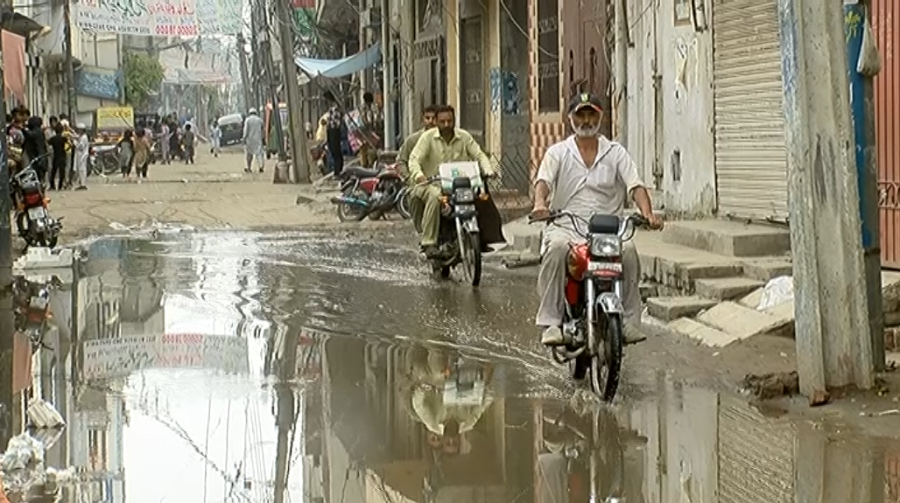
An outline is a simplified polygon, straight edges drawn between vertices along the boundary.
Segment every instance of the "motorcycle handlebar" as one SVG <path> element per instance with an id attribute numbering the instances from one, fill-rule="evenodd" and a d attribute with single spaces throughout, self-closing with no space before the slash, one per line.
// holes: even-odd
<path id="1" fill-rule="evenodd" d="M 544 222 L 551 223 L 561 218 L 569 218 L 577 232 L 577 222 L 580 221 L 585 225 L 589 224 L 586 220 L 570 212 L 562 210 L 551 210 L 547 216 L 543 217 L 535 217 L 531 215 L 528 216 L 528 223 L 533 223 Z M 640 213 L 634 213 L 625 217 L 622 221 L 622 225 L 620 229 L 620 233 L 627 227 L 626 223 L 630 223 L 636 228 L 649 227 L 649 220 Z"/>
<path id="2" fill-rule="evenodd" d="M 445 181 L 452 182 L 453 178 L 442 177 L 438 175 L 429 177 L 423 182 L 417 182 L 416 185 L 421 186 L 429 185 L 436 182 Z M 497 177 L 497 173 L 481 173 L 481 177 L 486 180 L 493 179 Z"/>

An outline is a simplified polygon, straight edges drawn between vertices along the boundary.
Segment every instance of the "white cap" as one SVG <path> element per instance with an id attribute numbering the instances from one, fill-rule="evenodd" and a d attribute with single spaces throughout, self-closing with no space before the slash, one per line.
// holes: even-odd
<path id="1" fill-rule="evenodd" d="M 254 115 L 252 114 L 257 114 L 257 112 L 256 108 L 250 108 L 248 112 L 249 114 Z"/>
<path id="2" fill-rule="evenodd" d="M 80 122 L 76 124 L 76 129 L 86 129 L 86 125 L 84 123 L 80 123 Z"/>

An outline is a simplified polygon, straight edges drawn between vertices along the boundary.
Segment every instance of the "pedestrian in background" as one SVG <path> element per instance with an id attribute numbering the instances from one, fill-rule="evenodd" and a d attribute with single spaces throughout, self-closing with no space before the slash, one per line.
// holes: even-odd
<path id="1" fill-rule="evenodd" d="M 245 146 L 246 162 L 245 173 L 252 173 L 253 160 L 257 159 L 258 168 L 260 173 L 264 173 L 265 159 L 265 155 L 263 141 L 263 124 L 255 108 L 250 108 L 247 117 L 244 122 L 242 140 Z"/>
<path id="2" fill-rule="evenodd" d="M 135 150 L 134 165 L 136 173 L 136 177 L 141 178 L 146 178 L 150 159 L 150 153 L 151 147 L 149 139 L 145 129 L 141 129 L 136 132 L 136 138 L 134 144 Z"/>
<path id="3" fill-rule="evenodd" d="M 214 120 L 210 133 L 211 147 L 210 152 L 215 156 L 213 157 L 218 157 L 220 151 L 221 143 L 221 130 L 218 123 L 218 120 Z"/>
<path id="4" fill-rule="evenodd" d="M 344 160 L 342 144 L 342 131 L 344 123 L 343 114 L 335 97 L 330 91 L 326 91 L 323 95 L 324 99 L 331 104 L 328 114 L 326 129 L 326 138 L 328 150 L 332 157 L 333 165 L 333 174 L 335 178 L 340 178 L 342 174 L 344 164 Z"/>
<path id="5" fill-rule="evenodd" d="M 124 132 L 122 139 L 117 144 L 119 163 L 123 179 L 130 177 L 134 159 L 135 152 L 133 134 L 132 130 L 130 128 Z"/>
<path id="6" fill-rule="evenodd" d="M 168 123 L 168 120 L 163 120 L 161 124 L 158 139 L 160 143 L 160 149 L 162 158 L 161 162 L 164 164 L 169 164 L 170 138 L 170 131 Z"/>
<path id="7" fill-rule="evenodd" d="M 88 164 L 88 160 L 90 149 L 90 142 L 86 130 L 86 126 L 81 122 L 76 125 L 76 137 L 74 149 L 74 161 L 75 171 L 77 178 L 78 184 L 74 190 L 86 190 Z"/>
<path id="8" fill-rule="evenodd" d="M 182 141 L 185 160 L 185 164 L 194 164 L 194 158 L 196 138 L 190 123 L 184 125 L 184 131 Z"/>
<path id="9" fill-rule="evenodd" d="M 23 151 L 27 156 L 28 162 L 40 158 L 34 163 L 34 168 L 42 184 L 46 184 L 46 180 L 48 161 L 46 157 L 48 150 L 45 135 L 42 129 L 43 122 L 40 117 L 33 116 L 28 119 L 24 133 Z"/>
<path id="10" fill-rule="evenodd" d="M 52 160 L 49 184 L 50 190 L 63 190 L 65 181 L 67 164 L 67 148 L 68 140 L 64 134 L 64 128 L 62 124 L 57 122 L 54 128 L 54 134 L 48 142 L 52 150 Z"/>

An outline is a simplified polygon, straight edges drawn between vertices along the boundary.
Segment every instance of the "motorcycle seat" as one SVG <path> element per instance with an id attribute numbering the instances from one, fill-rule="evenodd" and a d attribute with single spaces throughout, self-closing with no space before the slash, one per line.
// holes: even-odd
<path id="1" fill-rule="evenodd" d="M 373 178 L 378 176 L 379 171 L 356 166 L 352 166 L 344 169 L 343 171 L 343 175 L 352 177 L 363 178 Z"/>

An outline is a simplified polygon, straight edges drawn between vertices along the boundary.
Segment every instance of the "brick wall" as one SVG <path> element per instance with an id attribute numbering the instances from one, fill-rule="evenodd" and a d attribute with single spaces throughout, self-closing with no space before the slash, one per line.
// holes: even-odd
<path id="1" fill-rule="evenodd" d="M 529 0 L 528 4 L 529 12 L 528 20 L 529 50 L 528 78 L 529 100 L 530 136 L 530 154 L 532 169 L 531 177 L 535 176 L 537 168 L 544 154 L 548 147 L 564 138 L 566 134 L 565 127 L 560 114 L 538 114 L 538 74 L 537 70 L 538 62 L 537 39 L 537 0 Z M 563 40 L 565 27 L 560 14 L 559 29 L 559 39 Z M 566 1 L 560 0 L 559 4 L 561 8 Z M 563 89 L 562 81 L 559 89 Z"/>

